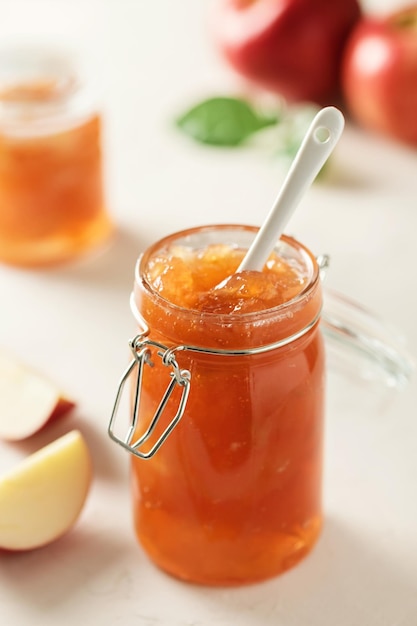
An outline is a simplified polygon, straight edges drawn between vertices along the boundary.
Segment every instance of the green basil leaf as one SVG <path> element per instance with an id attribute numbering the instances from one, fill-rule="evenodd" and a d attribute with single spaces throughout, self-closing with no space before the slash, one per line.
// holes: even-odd
<path id="1" fill-rule="evenodd" d="M 184 114 L 177 120 L 177 124 L 180 129 L 197 141 L 206 144 L 218 146 L 237 146 L 246 140 L 249 136 L 266 127 L 277 124 L 277 117 L 268 117 L 258 112 L 247 102 L 240 99 L 228 97 L 214 97 L 199 103 Z"/>

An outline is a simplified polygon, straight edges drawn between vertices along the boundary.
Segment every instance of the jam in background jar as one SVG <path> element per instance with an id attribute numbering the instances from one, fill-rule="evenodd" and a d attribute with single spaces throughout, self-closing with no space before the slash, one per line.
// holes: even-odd
<path id="1" fill-rule="evenodd" d="M 82 80 L 69 56 L 48 49 L 5 48 L 0 51 L 0 261 L 16 265 L 33 266 L 58 263 L 75 258 L 105 241 L 113 230 L 105 206 L 103 183 L 101 143 L 101 118 L 91 99 L 88 87 Z"/>

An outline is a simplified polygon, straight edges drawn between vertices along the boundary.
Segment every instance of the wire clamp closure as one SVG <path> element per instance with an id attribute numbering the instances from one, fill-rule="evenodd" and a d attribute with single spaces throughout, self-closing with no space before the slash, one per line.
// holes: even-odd
<path id="1" fill-rule="evenodd" d="M 108 431 L 110 438 L 134 455 L 142 459 L 147 459 L 153 456 L 165 441 L 180 420 L 184 413 L 190 389 L 191 371 L 179 367 L 175 354 L 179 350 L 183 350 L 182 346 L 170 348 L 148 338 L 146 332 L 134 337 L 129 343 L 133 358 L 121 378 L 119 384 L 109 424 Z M 139 419 L 140 402 L 142 391 L 143 372 L 146 366 L 153 367 L 155 356 L 161 359 L 163 365 L 171 369 L 169 382 L 160 402 L 145 431 L 141 434 L 137 435 Z M 133 395 L 133 403 L 131 423 L 125 438 L 119 437 L 114 430 L 116 418 L 125 384 L 130 376 L 136 372 L 136 384 Z M 163 414 L 169 400 L 177 386 L 182 388 L 176 412 L 157 440 L 146 452 L 143 447 L 150 438 Z"/>

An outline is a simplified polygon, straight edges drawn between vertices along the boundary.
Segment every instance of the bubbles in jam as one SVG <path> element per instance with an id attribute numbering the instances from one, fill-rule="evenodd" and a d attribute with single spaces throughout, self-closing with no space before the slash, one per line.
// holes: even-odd
<path id="1" fill-rule="evenodd" d="M 183 246 L 172 246 L 164 253 L 160 253 L 151 259 L 148 266 L 147 277 L 153 288 L 164 298 L 175 305 L 207 313 L 226 314 L 244 314 L 273 308 L 291 300 L 303 290 L 308 281 L 308 269 L 300 260 L 284 259 L 274 252 L 270 256 L 262 271 L 246 271 L 235 273 L 247 250 L 222 244 L 215 244 L 196 250 Z"/>

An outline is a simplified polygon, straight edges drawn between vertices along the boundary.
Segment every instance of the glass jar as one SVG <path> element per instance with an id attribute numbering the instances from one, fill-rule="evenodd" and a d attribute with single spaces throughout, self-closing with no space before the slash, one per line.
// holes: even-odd
<path id="1" fill-rule="evenodd" d="M 165 274 L 167 250 L 177 248 L 185 259 L 216 244 L 247 251 L 258 229 L 240 225 L 215 225 L 191 229 L 168 236 L 147 249 L 137 262 L 131 307 L 138 329 L 129 345 L 133 356 L 120 381 L 108 429 L 111 438 L 131 453 L 131 484 L 136 536 L 146 552 L 159 567 L 180 579 L 210 585 L 239 585 L 272 577 L 291 567 L 310 552 L 320 533 L 322 522 L 323 411 L 325 388 L 325 362 L 322 332 L 331 348 L 332 363 L 351 361 L 359 380 L 382 382 L 384 388 L 403 389 L 414 370 L 414 362 L 396 331 L 362 306 L 337 293 L 320 287 L 329 261 L 326 256 L 316 258 L 301 243 L 283 235 L 274 251 L 289 267 L 300 268 L 305 280 L 301 291 L 280 305 L 247 313 L 204 312 L 173 302 L 161 292 L 150 268 L 159 266 L 160 275 Z M 192 290 L 186 273 L 176 276 L 177 295 L 185 301 Z M 127 426 L 120 419 L 125 386 L 130 381 L 130 419 Z"/>
<path id="2" fill-rule="evenodd" d="M 212 585 L 242 584 L 272 577 L 294 565 L 310 551 L 319 536 L 322 523 L 322 502 L 321 498 L 324 388 L 324 349 L 319 324 L 322 301 L 319 267 L 313 255 L 296 240 L 283 236 L 275 251 L 291 265 L 303 266 L 307 279 L 304 289 L 291 300 L 271 309 L 242 314 L 203 313 L 173 304 L 159 294 L 148 280 L 149 263 L 170 246 L 184 246 L 192 252 L 214 243 L 247 249 L 257 229 L 243 226 L 214 226 L 189 230 L 164 239 L 147 250 L 137 265 L 132 307 L 141 330 L 131 345 L 134 359 L 125 376 L 135 373 L 137 383 L 134 401 L 136 415 L 128 437 L 118 442 L 132 450 L 132 488 L 135 525 L 138 539 L 153 561 L 164 570 L 181 579 Z M 110 434 L 115 438 L 111 423 Z"/>
<path id="3" fill-rule="evenodd" d="M 103 184 L 101 142 L 101 120 L 92 100 L 88 87 L 83 81 L 70 56 L 52 50 L 15 47 L 2 49 L 0 53 L 0 261 L 14 265 L 31 266 L 50 264 L 71 260 L 105 241 L 113 230 L 105 206 Z"/>

